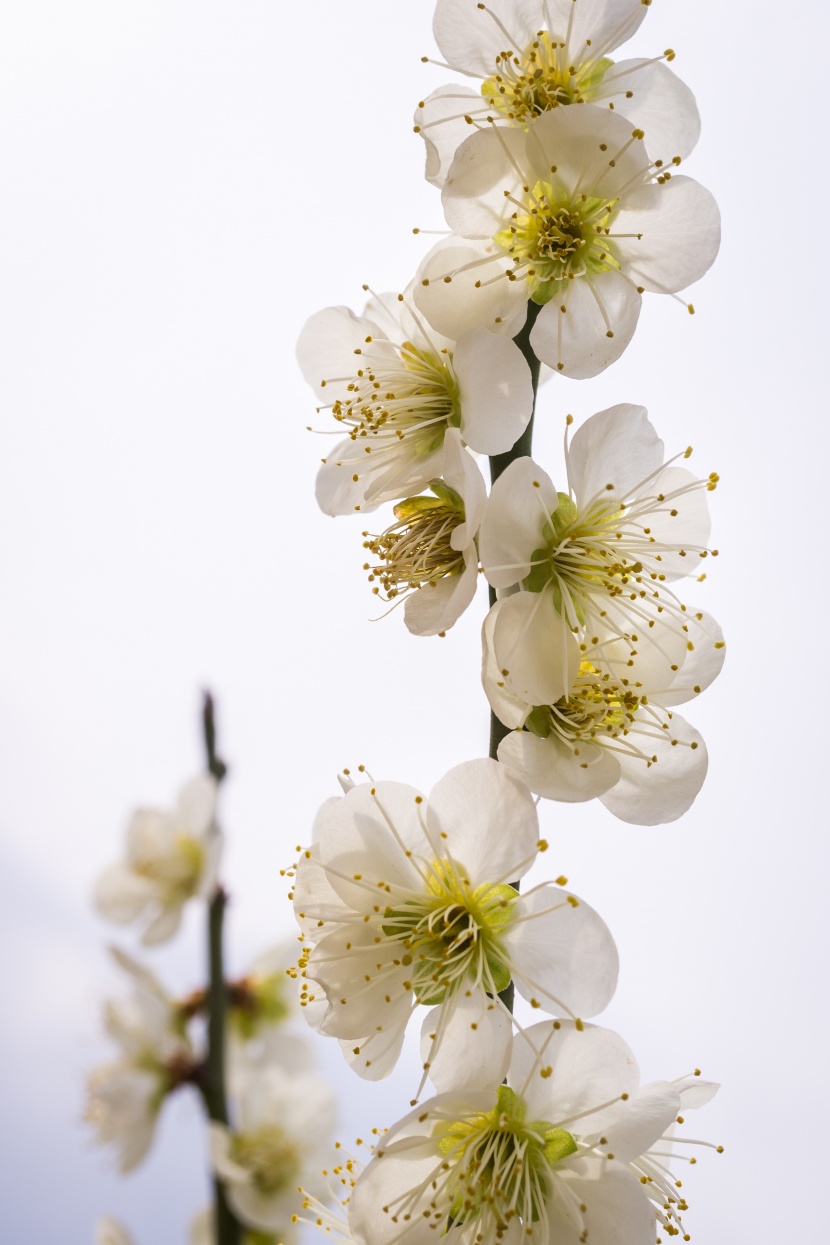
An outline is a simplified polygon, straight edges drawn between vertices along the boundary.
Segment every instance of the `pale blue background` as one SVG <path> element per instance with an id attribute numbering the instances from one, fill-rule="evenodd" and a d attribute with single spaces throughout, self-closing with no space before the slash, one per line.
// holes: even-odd
<path id="1" fill-rule="evenodd" d="M 448 75 L 418 63 L 431 50 L 431 5 L 323 0 L 294 9 L 271 0 L 3 0 L 0 12 L 0 339 L 2 358 L 0 725 L 4 972 L 0 1059 L 4 1084 L 1 1239 L 23 1245 L 87 1245 L 100 1212 L 124 1217 L 140 1245 L 175 1245 L 207 1191 L 197 1104 L 183 1097 L 168 1106 L 153 1156 L 136 1176 L 122 1181 L 79 1125 L 84 1071 L 105 1056 L 97 1019 L 101 996 L 115 984 L 101 947 L 110 934 L 86 902 L 94 875 L 117 855 L 128 811 L 137 802 L 165 803 L 199 765 L 198 688 L 208 682 L 220 697 L 222 744 L 234 768 L 224 796 L 233 968 L 292 927 L 279 867 L 288 863 L 340 767 L 365 762 L 375 774 L 429 787 L 450 765 L 486 751 L 487 709 L 478 684 L 478 637 L 484 594 L 446 640 L 415 641 L 395 616 L 378 623 L 361 571 L 360 522 L 325 520 L 313 506 L 314 465 L 328 443 L 307 433 L 314 402 L 295 370 L 292 347 L 304 318 L 325 303 L 361 303 L 360 283 L 402 288 L 428 243 L 409 229 L 443 226 L 438 195 L 421 180 L 422 145 L 411 133 L 412 106 Z M 620 989 L 607 1018 L 638 1052 L 646 1077 L 676 1076 L 698 1064 L 725 1088 L 694 1128 L 728 1147 L 686 1183 L 693 1239 L 703 1244 L 817 1239 L 826 1150 L 825 890 L 826 886 L 826 372 L 824 7 L 741 0 L 658 0 L 629 53 L 679 50 L 675 68 L 698 91 L 705 133 L 686 170 L 713 188 L 724 210 L 724 246 L 716 268 L 694 291 L 695 319 L 667 299 L 647 298 L 636 339 L 618 365 L 590 383 L 553 379 L 539 402 L 537 454 L 557 477 L 563 413 L 581 418 L 615 401 L 643 402 L 672 450 L 694 443 L 700 471 L 722 473 L 713 506 L 720 557 L 698 599 L 721 618 L 732 646 L 723 678 L 692 711 L 711 748 L 710 779 L 689 816 L 671 828 L 638 829 L 617 824 L 601 806 L 542 809 L 552 866 L 607 917 L 623 953 Z M 327 1058 L 344 1096 L 344 1139 L 394 1119 L 408 1102 L 414 1066 L 379 1088 L 349 1080 L 335 1050 Z M 179 939 L 152 961 L 177 990 L 197 984 L 201 914 L 193 910 Z"/>

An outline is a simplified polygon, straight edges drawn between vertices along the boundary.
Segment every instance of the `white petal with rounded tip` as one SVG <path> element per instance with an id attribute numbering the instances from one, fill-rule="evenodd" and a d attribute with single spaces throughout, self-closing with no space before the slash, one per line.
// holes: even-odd
<path id="1" fill-rule="evenodd" d="M 448 851 L 457 865 L 462 866 L 471 885 L 505 883 L 521 878 L 534 861 L 539 834 L 535 803 L 524 784 L 492 759 L 484 758 L 462 763 L 449 771 L 430 792 L 427 814 L 430 837 L 438 857 Z"/>
<path id="2" fill-rule="evenodd" d="M 525 701 L 511 693 L 496 661 L 493 646 L 493 634 L 499 602 L 490 609 L 485 619 L 482 632 L 483 651 L 482 666 L 482 682 L 492 710 L 501 722 L 512 729 L 522 726 L 531 708 Z"/>
<path id="3" fill-rule="evenodd" d="M 191 834 L 202 835 L 207 831 L 213 822 L 215 815 L 217 795 L 217 781 L 211 775 L 205 774 L 191 779 L 184 787 L 179 794 L 176 808 L 177 818 L 182 828 L 186 828 Z"/>
<path id="4" fill-rule="evenodd" d="M 648 6 L 643 4 L 643 0 L 576 0 L 547 0 L 554 30 L 564 39 L 568 28 L 568 21 L 572 18 L 571 32 L 568 46 L 572 59 L 578 58 L 587 40 L 591 41 L 591 58 L 606 55 L 626 41 L 635 33 L 644 19 Z"/>
<path id="5" fill-rule="evenodd" d="M 527 163 L 525 134 L 522 130 L 500 127 L 491 127 L 471 133 L 457 151 L 450 167 L 442 193 L 442 201 L 447 222 L 455 232 L 466 238 L 490 239 L 504 228 L 514 210 L 513 201 L 524 182 Z"/>
<path id="6" fill-rule="evenodd" d="M 659 699 L 660 705 L 671 706 L 683 703 L 693 698 L 708 687 L 719 674 L 725 658 L 726 648 L 721 628 L 712 616 L 701 611 L 694 610 L 690 607 L 687 612 L 688 640 L 695 645 L 693 650 L 688 652 L 669 689 L 660 693 Z"/>
<path id="7" fill-rule="evenodd" d="M 379 1031 L 375 1030 L 366 1037 L 353 1037 L 349 1039 L 338 1039 L 342 1054 L 351 1068 L 363 1079 L 373 1081 L 383 1079 L 392 1072 L 400 1056 L 405 1035 L 405 1025 Z"/>
<path id="8" fill-rule="evenodd" d="M 471 76 L 488 77 L 496 68 L 496 58 L 506 45 L 504 32 L 489 13 L 466 0 L 437 0 L 433 21 L 433 34 L 442 55 L 451 68 Z M 535 37 L 541 20 L 539 0 L 490 0 L 487 6 L 502 23 L 517 44 L 511 50 L 520 54 Z M 556 0 L 556 4 L 561 7 L 562 0 Z"/>
<path id="9" fill-rule="evenodd" d="M 465 116 L 477 112 L 481 113 L 486 107 L 481 94 L 464 86 L 454 85 L 439 88 L 430 94 L 416 111 L 414 120 L 425 143 L 426 149 L 425 178 L 438 188 L 442 188 L 456 151 L 461 144 L 471 133 L 470 123 L 465 120 Z"/>
<path id="10" fill-rule="evenodd" d="M 622 501 L 629 493 L 660 468 L 664 460 L 664 445 L 648 418 L 646 408 L 624 402 L 593 415 L 580 426 L 571 440 L 568 457 L 568 477 L 578 507 L 582 510 L 593 498 L 606 497 L 611 501 Z"/>
<path id="11" fill-rule="evenodd" d="M 621 1094 L 635 1092 L 639 1084 L 639 1069 L 634 1055 L 623 1039 L 611 1030 L 586 1024 L 580 1032 L 571 1020 L 540 1022 L 515 1036 L 508 1082 L 528 1103 L 528 1118 L 541 1118 L 582 1136 L 595 1134 L 618 1118 Z"/>
<path id="12" fill-rule="evenodd" d="M 523 433 L 531 417 L 534 399 L 530 369 L 521 351 L 512 340 L 479 327 L 460 336 L 453 358 L 453 368 L 459 381 L 463 439 L 478 453 L 492 455 L 507 452 Z"/>
<path id="13" fill-rule="evenodd" d="M 424 585 L 407 596 L 404 607 L 404 620 L 408 630 L 414 635 L 429 636 L 441 634 L 451 629 L 474 599 L 478 583 L 478 570 L 475 547 L 471 545 L 466 555 L 468 559 L 462 574 L 447 576 L 433 584 Z"/>
<path id="14" fill-rule="evenodd" d="M 355 351 L 365 347 L 366 336 L 383 337 L 382 330 L 372 321 L 357 315 L 346 306 L 327 307 L 312 315 L 302 329 L 296 348 L 299 365 L 305 379 L 320 397 L 327 401 L 346 396 L 346 386 L 354 377 L 358 369 Z"/>
<path id="15" fill-rule="evenodd" d="M 505 678 L 513 694 L 524 699 L 531 705 L 554 705 L 570 688 L 579 667 L 580 659 L 577 641 L 562 616 L 554 608 L 552 591 L 538 593 L 519 592 L 497 603 L 498 614 L 494 621 L 493 636 L 494 655 L 499 669 L 507 672 Z"/>
<path id="16" fill-rule="evenodd" d="M 589 378 L 598 374 L 619 358 L 633 337 L 641 309 L 641 297 L 632 283 L 616 269 L 594 275 L 577 277 L 570 281 L 564 295 L 555 297 L 541 309 L 530 335 L 531 346 L 540 359 L 564 375 L 577 379 Z"/>
<path id="17" fill-rule="evenodd" d="M 682 1109 L 696 1109 L 706 1105 L 714 1098 L 720 1088 L 718 1083 L 703 1080 L 698 1077 L 690 1077 L 681 1082 L 675 1082 L 675 1087 L 680 1095 Z"/>
<path id="18" fill-rule="evenodd" d="M 599 798 L 608 810 L 623 821 L 640 825 L 655 825 L 674 821 L 690 808 L 703 783 L 708 766 L 708 757 L 704 741 L 698 732 L 678 714 L 674 713 L 669 724 L 670 729 L 659 737 L 632 735 L 628 738 L 639 745 L 647 755 L 657 755 L 657 762 L 647 766 L 645 760 L 617 752 L 621 773 L 619 782 Z M 672 747 L 671 739 L 681 741 Z"/>
<path id="19" fill-rule="evenodd" d="M 141 939 L 142 944 L 146 946 L 157 945 L 167 941 L 174 936 L 180 927 L 183 911 L 183 904 L 172 904 L 162 909 L 159 914 L 147 927 L 142 934 Z"/>
<path id="20" fill-rule="evenodd" d="M 655 1218 L 653 1205 L 639 1180 L 628 1168 L 614 1162 L 572 1158 L 567 1160 L 567 1180 L 572 1199 L 570 1203 L 556 1202 L 548 1204 L 556 1216 L 551 1225 L 551 1239 L 555 1239 L 558 1245 L 577 1245 L 581 1241 L 589 1241 L 591 1245 L 655 1245 Z M 575 1202 L 586 1207 L 583 1218 L 585 1236 L 564 1219 L 558 1219 Z"/>
<path id="21" fill-rule="evenodd" d="M 420 1051 L 423 1063 L 429 1065 L 429 1077 L 438 1092 L 496 1089 L 506 1076 L 512 1048 L 512 1025 L 509 1017 L 500 1005 L 479 991 L 468 991 L 456 997 L 453 1007 L 446 1009 L 446 1020 L 441 1024 L 443 1007 L 435 1007 L 428 1012 L 422 1026 Z"/>
<path id="22" fill-rule="evenodd" d="M 671 466 L 660 472 L 643 492 L 643 496 L 654 497 L 663 494 L 667 500 L 662 506 L 655 504 L 654 510 L 648 513 L 646 523 L 655 542 L 679 548 L 691 547 L 684 557 L 680 552 L 661 553 L 660 571 L 670 580 L 696 573 L 699 567 L 699 556 L 694 547 L 706 547 L 711 529 L 706 487 L 697 487 L 676 498 L 671 497 L 672 493 L 695 481 L 697 477 L 683 467 Z"/>
<path id="23" fill-rule="evenodd" d="M 591 1017 L 606 1007 L 615 991 L 619 968 L 617 949 L 608 928 L 592 907 L 551 883 L 521 896 L 514 908 L 512 918 L 503 936 L 503 942 L 509 953 L 515 987 L 525 999 L 535 999 L 551 1014 Z"/>
<path id="24" fill-rule="evenodd" d="M 155 887 L 145 878 L 138 876 L 121 863 L 108 868 L 97 880 L 93 890 L 92 901 L 100 913 L 107 919 L 120 924 L 127 924 L 134 920 L 155 896 Z"/>
<path id="25" fill-rule="evenodd" d="M 684 289 L 704 275 L 716 257 L 720 242 L 720 212 L 710 192 L 696 181 L 683 176 L 675 176 L 666 184 L 645 186 L 626 197 L 614 221 L 613 231 L 620 234 L 642 234 L 641 238 L 625 238 L 617 242 L 622 265 L 637 285 L 654 292 L 674 292 Z"/>
<path id="26" fill-rule="evenodd" d="M 453 237 L 442 240 L 431 249 L 419 267 L 413 293 L 416 306 L 436 330 L 444 334 L 461 336 L 471 329 L 483 327 L 515 337 L 526 317 L 526 288 L 524 282 L 508 280 L 505 274 L 513 267 L 510 258 L 497 244 Z M 448 284 L 443 278 L 451 273 L 453 277 Z"/>
<path id="27" fill-rule="evenodd" d="M 355 441 L 349 437 L 337 444 L 318 471 L 315 488 L 317 504 L 324 513 L 333 517 L 361 512 L 370 512 L 377 506 L 366 502 L 366 488 L 372 479 L 370 462 L 365 454 L 361 454 Z"/>
<path id="28" fill-rule="evenodd" d="M 620 1104 L 619 1117 L 613 1122 L 602 1127 L 608 1144 L 602 1148 L 620 1162 L 628 1163 L 645 1154 L 674 1122 L 681 1107 L 681 1099 L 676 1087 L 668 1082 L 656 1082 L 640 1088 L 629 1096 L 628 1100 Z"/>
<path id="29" fill-rule="evenodd" d="M 412 1003 L 412 991 L 405 983 L 409 975 L 406 968 L 400 964 L 400 946 L 388 940 L 375 943 L 377 930 L 358 919 L 324 936 L 308 956 L 307 976 L 324 990 L 329 1005 L 320 1027 L 322 1033 L 346 1039 L 365 1033 L 404 1031 Z"/>
<path id="30" fill-rule="evenodd" d="M 493 484 L 482 521 L 479 539 L 479 550 L 483 570 L 490 584 L 497 589 L 520 583 L 530 572 L 532 555 L 543 543 L 543 529 L 558 505 L 557 491 L 550 477 L 532 458 L 522 457 L 511 462 Z"/>
<path id="31" fill-rule="evenodd" d="M 619 61 L 609 69 L 592 95 L 591 102 L 597 104 L 613 101 L 616 109 L 634 125 L 644 131 L 646 148 L 652 161 L 660 160 L 667 167 L 676 156 L 683 160 L 692 152 L 699 138 L 701 125 L 694 94 L 686 84 L 663 63 L 639 59 Z M 632 98 L 625 98 L 628 91 L 633 93 Z"/>
<path id="32" fill-rule="evenodd" d="M 431 1190 L 428 1182 L 433 1173 L 438 1174 L 443 1157 L 434 1142 L 426 1137 L 408 1146 L 386 1150 L 369 1164 L 356 1182 L 349 1201 L 349 1231 L 356 1245 L 390 1245 L 401 1240 L 407 1245 L 432 1245 L 437 1238 L 431 1219 L 424 1218 L 421 1212 L 429 1207 Z M 412 1217 L 404 1221 L 395 1213 L 404 1201 Z M 426 1188 L 416 1198 L 414 1191 L 426 1183 Z"/>
<path id="33" fill-rule="evenodd" d="M 589 742 L 579 744 L 579 755 L 553 736 L 543 739 L 527 731 L 512 731 L 499 745 L 498 754 L 499 760 L 517 773 L 533 792 L 545 798 L 566 802 L 583 802 L 602 795 L 619 780 L 620 770 L 614 755 L 606 749 Z"/>

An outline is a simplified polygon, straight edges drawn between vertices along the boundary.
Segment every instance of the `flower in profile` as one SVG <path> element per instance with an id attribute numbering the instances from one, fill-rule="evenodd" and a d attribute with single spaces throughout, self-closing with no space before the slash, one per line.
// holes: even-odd
<path id="1" fill-rule="evenodd" d="M 322 1079 L 311 1073 L 296 1074 L 274 1066 L 253 1070 L 240 1092 L 238 1127 L 232 1128 L 213 1122 L 210 1126 L 211 1157 L 216 1175 L 224 1184 L 228 1202 L 241 1223 L 264 1233 L 276 1233 L 281 1240 L 300 1204 L 298 1185 L 307 1185 L 313 1190 L 322 1179 L 320 1173 L 331 1148 L 330 1138 L 337 1111 L 333 1092 Z"/>
<path id="2" fill-rule="evenodd" d="M 495 0 L 487 4 L 466 0 L 437 0 L 433 25 L 436 42 L 447 66 L 481 82 L 478 91 L 455 84 L 437 89 L 418 106 L 414 127 L 424 138 L 427 150 L 426 178 L 442 187 L 455 152 L 474 127 L 496 124 L 524 129 L 541 113 L 570 104 L 596 104 L 610 109 L 647 133 L 650 153 L 668 163 L 675 157 L 686 159 L 696 144 L 701 123 L 692 92 L 665 64 L 675 58 L 671 48 L 658 57 L 626 59 L 615 63 L 608 55 L 635 33 L 648 9 L 642 0 Z"/>
<path id="3" fill-rule="evenodd" d="M 524 130 L 493 125 L 468 137 L 455 154 L 442 194 L 447 222 L 456 235 L 440 240 L 421 263 L 414 288 L 415 304 L 437 332 L 459 331 L 506 322 L 513 327 L 530 299 L 537 307 L 529 341 L 538 359 L 566 375 L 580 379 L 596 375 L 620 356 L 635 332 L 644 291 L 675 294 L 703 276 L 717 253 L 720 236 L 719 211 L 710 193 L 697 182 L 656 165 L 643 140 L 643 131 L 612 111 L 585 104 L 542 113 Z"/>
<path id="4" fill-rule="evenodd" d="M 362 317 L 345 307 L 329 307 L 312 316 L 302 330 L 297 347 L 298 361 L 306 379 L 328 406 L 335 421 L 347 435 L 324 460 L 317 479 L 317 500 L 322 510 L 329 515 L 350 514 L 421 491 L 445 471 L 444 441 L 448 430 L 457 427 L 465 444 L 484 455 L 504 452 L 512 446 L 527 425 L 534 405 L 530 370 L 518 347 L 507 336 L 496 336 L 479 327 L 450 338 L 434 332 L 416 312 L 408 295 L 372 297 Z"/>
<path id="5" fill-rule="evenodd" d="M 145 946 L 168 941 L 178 929 L 185 903 L 191 898 L 208 896 L 215 886 L 222 838 L 215 824 L 216 781 L 208 775 L 202 775 L 187 783 L 180 793 L 175 808 L 170 812 L 154 809 L 140 809 L 134 813 L 128 828 L 126 860 L 112 866 L 99 878 L 93 893 L 93 902 L 104 917 L 120 924 L 128 924 L 141 917 L 150 917 L 141 936 Z"/>
<path id="6" fill-rule="evenodd" d="M 625 641 L 633 657 L 653 648 L 664 663 L 663 686 L 689 652 L 688 611 L 667 585 L 691 574 L 698 576 L 702 561 L 710 556 L 707 494 L 718 485 L 716 473 L 700 479 L 676 462 L 691 456 L 691 446 L 666 464 L 663 445 L 642 407 L 624 404 L 599 412 L 587 420 L 565 446 L 567 492 L 559 491 L 541 467 L 528 457 L 512 461 L 493 486 L 481 526 L 479 544 L 482 567 L 491 585 L 499 591 L 520 587 L 532 595 L 532 602 L 514 594 L 501 611 L 499 629 L 511 631 L 509 655 L 497 637 L 500 665 L 509 665 L 515 685 L 526 679 L 525 693 L 550 703 L 568 692 L 581 658 L 574 637 L 615 636 Z"/>
<path id="7" fill-rule="evenodd" d="M 538 885 L 519 895 L 514 887 L 548 846 L 540 837 L 536 809 L 528 788 L 504 766 L 484 758 L 457 766 L 435 785 L 427 802 L 414 788 L 393 782 L 362 783 L 323 805 L 315 823 L 312 846 L 301 858 L 296 871 L 293 902 L 303 935 L 304 1002 L 319 1007 L 319 991 L 326 997 L 315 1022 L 323 1032 L 338 1037 L 346 1058 L 358 1074 L 370 1080 L 386 1076 L 397 1061 L 409 1017 L 420 1003 L 429 1008 L 422 1026 L 424 1067 L 437 1088 L 505 1074 L 513 1018 L 497 996 L 513 982 L 522 996 L 550 1013 L 577 1016 L 597 1014 L 614 994 L 618 966 L 616 950 L 608 928 L 591 908 L 560 888 L 566 880 Z"/>
<path id="8" fill-rule="evenodd" d="M 506 1084 L 493 1083 L 462 1093 L 441 1093 L 405 1117 L 376 1145 L 375 1156 L 357 1181 L 350 1200 L 349 1226 L 356 1245 L 420 1245 L 440 1237 L 460 1245 L 492 1245 L 503 1240 L 589 1242 L 594 1245 L 653 1245 L 659 1223 L 671 1234 L 682 1233 L 682 1203 L 675 1181 L 658 1152 L 665 1152 L 664 1134 L 676 1121 L 686 1094 L 694 1098 L 692 1078 L 641 1085 L 634 1054 L 616 1034 L 604 1029 L 555 1021 L 538 1024 L 516 1036 Z M 659 1173 L 659 1184 L 649 1185 L 652 1170 Z M 662 1202 L 665 1188 L 671 1189 L 670 1200 Z"/>
<path id="9" fill-rule="evenodd" d="M 699 611 L 687 613 L 688 649 L 678 665 L 668 664 L 656 646 L 646 646 L 641 654 L 616 637 L 595 638 L 579 645 L 570 637 L 575 652 L 568 666 L 572 673 L 569 687 L 555 699 L 545 700 L 546 648 L 539 651 L 537 666 L 524 638 L 535 622 L 535 604 L 540 598 L 524 592 L 497 602 L 484 621 L 483 684 L 494 713 L 511 731 L 499 744 L 498 758 L 541 797 L 577 803 L 596 797 L 620 820 L 649 826 L 675 820 L 691 806 L 705 779 L 709 760 L 703 738 L 673 707 L 697 696 L 718 675 L 726 651 L 721 631 L 712 618 Z M 513 653 L 519 654 L 515 680 L 511 665 Z"/>
<path id="10" fill-rule="evenodd" d="M 374 565 L 364 564 L 371 582 L 378 581 L 373 591 L 385 601 L 399 601 L 405 594 L 404 619 L 409 631 L 421 635 L 441 634 L 451 628 L 474 598 L 478 579 L 478 554 L 476 539 L 486 500 L 486 488 L 480 470 L 462 444 L 459 431 L 451 427 L 446 434 L 444 446 L 445 457 L 443 478 L 430 482 L 431 494 L 404 499 L 393 508 L 397 522 L 377 537 L 364 532 L 364 547 L 378 560 Z"/>
<path id="11" fill-rule="evenodd" d="M 166 1096 L 190 1078 L 194 1068 L 193 1052 L 184 1028 L 180 1010 L 150 971 L 120 950 L 112 949 L 116 961 L 131 979 L 132 991 L 127 999 L 108 1002 L 105 1009 L 105 1029 L 120 1048 L 119 1059 L 95 1068 L 88 1077 L 85 1119 L 97 1133 L 96 1140 L 115 1149 L 122 1174 L 132 1170 L 145 1156 L 153 1139 L 157 1115 Z"/>

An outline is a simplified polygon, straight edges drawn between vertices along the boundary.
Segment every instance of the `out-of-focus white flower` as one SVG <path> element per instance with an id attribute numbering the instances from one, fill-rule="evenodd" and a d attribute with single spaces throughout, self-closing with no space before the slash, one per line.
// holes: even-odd
<path id="1" fill-rule="evenodd" d="M 531 602 L 514 596 L 501 614 L 500 629 L 511 632 L 509 654 L 496 632 L 495 643 L 501 666 L 509 666 L 513 685 L 536 703 L 552 703 L 568 692 L 581 661 L 577 639 L 611 634 L 624 640 L 633 657 L 655 648 L 664 665 L 660 686 L 664 689 L 689 652 L 688 610 L 666 585 L 688 574 L 697 575 L 706 557 L 710 525 L 706 495 L 717 486 L 717 474 L 701 480 L 674 462 L 690 457 L 691 448 L 665 464 L 664 447 L 642 407 L 625 404 L 602 411 L 587 420 L 566 446 L 567 492 L 557 491 L 549 476 L 529 457 L 512 461 L 493 486 L 481 526 L 479 544 L 482 566 L 491 585 L 500 591 L 520 586 L 537 597 Z"/>
<path id="2" fill-rule="evenodd" d="M 414 788 L 393 782 L 363 783 L 323 805 L 315 823 L 312 847 L 300 859 L 295 879 L 294 904 L 305 942 L 301 963 L 307 982 L 303 1001 L 314 1003 L 316 982 L 327 1001 L 315 1021 L 323 1032 L 336 1036 L 349 1063 L 363 1077 L 376 1080 L 388 1074 L 398 1058 L 408 1020 L 419 1003 L 430 1007 L 422 1026 L 424 1065 L 437 1089 L 505 1074 L 513 1018 L 496 996 L 512 982 L 525 999 L 553 1014 L 594 1015 L 607 1004 L 616 986 L 617 952 L 607 927 L 593 910 L 553 883 L 543 883 L 520 895 L 510 884 L 522 878 L 548 844 L 540 840 L 536 808 L 528 789 L 504 766 L 485 758 L 454 767 L 433 789 L 427 802 Z"/>
<path id="3" fill-rule="evenodd" d="M 193 1067 L 192 1048 L 183 1026 L 180 1010 L 151 972 L 120 950 L 112 949 L 115 959 L 132 980 L 132 992 L 126 999 L 107 1002 L 105 1009 L 105 1029 L 121 1049 L 118 1060 L 96 1067 L 88 1076 L 85 1118 L 97 1134 L 96 1140 L 115 1149 L 120 1170 L 126 1174 L 144 1158 L 152 1142 L 157 1116 L 166 1095 L 186 1080 Z"/>
<path id="4" fill-rule="evenodd" d="M 479 91 L 457 85 L 438 88 L 420 104 L 414 120 L 427 145 L 427 179 L 442 187 L 455 151 L 474 128 L 492 123 L 524 129 L 540 114 L 564 105 L 589 103 L 608 107 L 645 132 L 651 155 L 667 164 L 690 153 L 699 137 L 700 119 L 692 92 L 663 62 L 675 59 L 671 48 L 658 57 L 629 59 L 615 63 L 607 55 L 635 34 L 648 9 L 642 0 L 495 0 L 483 5 L 473 0 L 437 0 L 433 25 L 436 42 L 449 67 L 470 77 L 482 79 Z"/>
<path id="5" fill-rule="evenodd" d="M 240 1090 L 238 1128 L 232 1129 L 212 1122 L 210 1126 L 211 1157 L 216 1176 L 223 1181 L 229 1205 L 242 1223 L 281 1238 L 301 1204 L 298 1186 L 322 1189 L 322 1171 L 331 1150 L 331 1132 L 335 1124 L 336 1104 L 332 1091 L 322 1079 L 310 1073 L 292 1074 L 278 1067 L 254 1070 Z"/>
<path id="6" fill-rule="evenodd" d="M 449 428 L 458 428 L 465 443 L 475 451 L 489 455 L 509 450 L 529 422 L 534 401 L 529 367 L 515 343 L 477 328 L 463 334 L 443 337 L 422 322 L 408 295 L 373 297 L 361 318 L 345 307 L 329 307 L 311 316 L 300 336 L 297 351 L 302 373 L 349 435 L 325 458 L 317 479 L 317 500 L 322 510 L 329 515 L 351 514 L 422 490 L 444 473 L 444 441 Z"/>
<path id="7" fill-rule="evenodd" d="M 189 1245 L 217 1245 L 214 1212 L 213 1207 L 206 1207 L 195 1216 L 191 1223 L 189 1231 Z M 295 1245 L 297 1234 L 295 1228 L 290 1225 L 282 1229 L 277 1233 L 266 1232 L 243 1227 L 241 1234 L 241 1245 Z"/>
<path id="8" fill-rule="evenodd" d="M 493 1245 L 500 1241 L 589 1242 L 594 1245 L 653 1245 L 658 1221 L 671 1233 L 682 1230 L 678 1192 L 668 1204 L 655 1206 L 642 1165 L 678 1115 L 688 1080 L 640 1085 L 636 1059 L 621 1038 L 607 1030 L 555 1021 L 536 1025 L 515 1037 L 507 1084 L 491 1083 L 474 1092 L 440 1094 L 398 1122 L 376 1146 L 375 1156 L 356 1183 L 350 1200 L 349 1225 L 357 1245 L 426 1245 L 440 1235 L 453 1245 Z M 664 1169 L 660 1186 L 668 1184 L 671 1173 Z"/>
<path id="9" fill-rule="evenodd" d="M 133 1238 L 124 1226 L 118 1221 L 111 1217 L 104 1217 L 97 1222 L 95 1230 L 95 1245 L 133 1245 Z"/>
<path id="10" fill-rule="evenodd" d="M 543 595 L 522 592 L 497 602 L 484 621 L 483 683 L 494 714 L 512 731 L 499 744 L 498 759 L 517 773 L 533 792 L 551 799 L 574 802 L 597 798 L 617 817 L 636 824 L 651 825 L 673 821 L 688 809 L 703 784 L 709 762 L 702 736 L 672 708 L 698 695 L 719 673 L 725 652 L 722 634 L 713 619 L 699 611 L 687 613 L 687 641 L 690 646 L 678 666 L 668 662 L 655 644 L 638 653 L 625 641 L 605 635 L 580 644 L 568 637 L 575 651 L 568 663 L 572 679 L 564 694 L 549 702 L 541 694 L 548 671 L 548 653 L 557 651 L 535 627 Z M 541 645 L 536 655 L 526 640 L 528 633 Z M 514 681 L 513 654 L 517 657 Z"/>
<path id="11" fill-rule="evenodd" d="M 407 594 L 403 615 L 407 628 L 416 635 L 442 634 L 452 627 L 475 596 L 478 578 L 478 555 L 476 539 L 486 500 L 486 487 L 480 471 L 471 455 L 463 447 L 459 430 L 450 427 L 444 440 L 444 478 L 430 482 L 432 494 L 404 499 L 393 508 L 398 522 L 376 537 L 364 531 L 364 547 L 380 561 L 374 565 L 364 564 L 371 581 L 380 581 L 373 591 L 388 602 Z"/>
<path id="12" fill-rule="evenodd" d="M 529 299 L 540 308 L 530 335 L 530 343 L 539 360 L 570 377 L 583 378 L 596 375 L 621 355 L 635 331 L 644 291 L 674 294 L 701 278 L 716 257 L 720 236 L 719 211 L 710 193 L 695 181 L 655 167 L 639 129 L 614 112 L 587 104 L 543 113 L 525 130 L 493 126 L 470 135 L 456 152 L 442 194 L 446 218 L 455 234 L 434 246 L 420 266 L 414 288 L 416 305 L 436 331 L 462 333 L 472 328 L 507 323 L 515 334 Z"/>
<path id="13" fill-rule="evenodd" d="M 185 903 L 193 897 L 207 897 L 215 886 L 221 846 L 221 836 L 215 824 L 216 781 L 208 775 L 202 775 L 185 784 L 173 810 L 140 809 L 135 812 L 128 827 L 126 860 L 110 867 L 98 880 L 93 895 L 95 905 L 105 918 L 126 925 L 141 917 L 151 917 L 142 934 L 142 943 L 152 945 L 169 940 L 178 929 Z"/>

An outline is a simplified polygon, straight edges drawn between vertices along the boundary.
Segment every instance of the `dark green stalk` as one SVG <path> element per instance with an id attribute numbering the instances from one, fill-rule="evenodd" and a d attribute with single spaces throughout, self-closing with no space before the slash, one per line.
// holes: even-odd
<path id="1" fill-rule="evenodd" d="M 211 1120 L 225 1125 L 229 1124 L 225 1080 L 225 1052 L 227 997 L 223 960 L 223 919 L 228 896 L 221 886 L 217 886 L 208 906 L 208 959 L 209 963 L 206 1073 L 202 1093 L 208 1115 Z M 217 1245 L 241 1245 L 241 1228 L 227 1202 L 222 1182 L 214 1176 L 214 1206 Z M 220 783 L 226 773 L 226 766 L 217 754 L 213 697 L 205 693 L 202 718 L 208 771 Z"/>
<path id="2" fill-rule="evenodd" d="M 527 318 L 524 326 L 514 340 L 529 365 L 533 389 L 533 406 L 530 419 L 525 430 L 510 450 L 502 454 L 490 457 L 491 484 L 495 482 L 510 463 L 519 458 L 531 455 L 533 423 L 540 371 L 540 362 L 530 346 L 530 335 L 540 309 L 539 305 L 529 301 Z M 496 760 L 499 745 L 509 732 L 508 728 L 490 711 L 490 757 Z M 514 987 L 512 980 L 505 990 L 500 993 L 499 997 L 509 1010 L 513 1011 Z M 496 602 L 496 590 L 490 586 L 489 593 L 490 607 Z M 518 891 L 519 881 L 510 884 Z"/>

